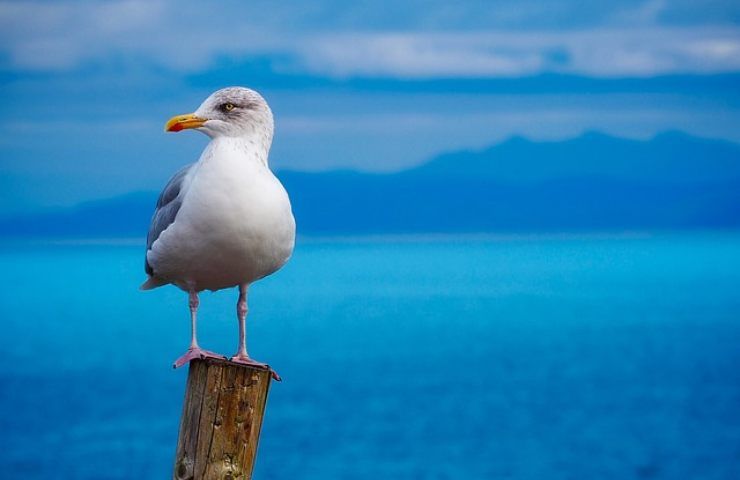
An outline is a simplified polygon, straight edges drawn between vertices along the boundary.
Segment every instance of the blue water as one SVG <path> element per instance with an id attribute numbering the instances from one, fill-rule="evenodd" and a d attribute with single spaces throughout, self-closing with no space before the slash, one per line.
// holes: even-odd
<path id="1" fill-rule="evenodd" d="M 271 389 L 255 475 L 256 479 L 642 479 L 740 479 L 740 234 L 710 234 L 574 238 L 369 239 L 301 242 L 288 267 L 250 289 L 249 353 L 271 363 L 285 379 Z M 5 245 L 0 248 L 0 298 L 3 348 L 0 370 L 0 470 L 2 478 L 159 479 L 170 476 L 187 371 L 170 369 L 170 362 L 187 347 L 189 332 L 186 296 L 172 287 L 142 293 L 142 248 L 128 245 Z M 202 346 L 231 354 L 236 343 L 235 291 L 202 295 L 200 334 Z"/>

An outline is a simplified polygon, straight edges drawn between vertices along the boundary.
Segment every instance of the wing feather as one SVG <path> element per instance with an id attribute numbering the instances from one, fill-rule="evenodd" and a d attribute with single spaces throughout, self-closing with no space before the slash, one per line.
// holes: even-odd
<path id="1" fill-rule="evenodd" d="M 162 232 L 174 222 L 182 204 L 183 182 L 193 166 L 193 163 L 183 168 L 174 174 L 162 191 L 158 199 L 147 236 L 147 253 L 151 249 L 154 242 L 158 239 Z M 149 275 L 153 275 L 153 270 L 147 259 L 145 253 L 145 272 Z"/>

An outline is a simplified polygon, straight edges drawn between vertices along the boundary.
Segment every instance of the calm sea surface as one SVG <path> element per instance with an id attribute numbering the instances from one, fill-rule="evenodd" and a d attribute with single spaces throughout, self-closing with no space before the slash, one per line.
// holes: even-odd
<path id="1" fill-rule="evenodd" d="M 272 386 L 255 475 L 256 479 L 740 479 L 740 235 L 720 233 L 609 238 L 534 238 L 400 239 L 302 241 L 288 267 L 251 288 L 249 326 L 250 354 L 273 365 L 285 381 Z M 0 365 L 0 477 L 7 479 L 161 479 L 170 477 L 187 370 L 172 371 L 170 362 L 185 350 L 189 339 L 187 298 L 173 286 L 141 293 L 143 248 L 124 245 L 6 245 L 0 246 L 2 354 Z M 202 294 L 200 336 L 203 347 L 231 354 L 236 347 L 235 291 Z"/>

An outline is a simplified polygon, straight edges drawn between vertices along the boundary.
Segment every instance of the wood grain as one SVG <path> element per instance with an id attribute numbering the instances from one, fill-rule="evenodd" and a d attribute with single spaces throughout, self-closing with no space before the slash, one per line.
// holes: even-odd
<path id="1" fill-rule="evenodd" d="M 251 480 L 271 377 L 271 371 L 217 359 L 193 360 L 190 366 L 182 415 L 173 476 L 174 480 Z"/>

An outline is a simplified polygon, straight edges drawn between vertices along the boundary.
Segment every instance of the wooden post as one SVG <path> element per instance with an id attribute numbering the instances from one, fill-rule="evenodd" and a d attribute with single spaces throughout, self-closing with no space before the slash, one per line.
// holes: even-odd
<path id="1" fill-rule="evenodd" d="M 190 362 L 188 379 L 181 422 L 173 476 L 174 480 L 250 480 L 252 474 L 271 376 L 271 370 L 256 368 L 227 361 L 209 358 L 204 360 L 194 360 Z"/>

